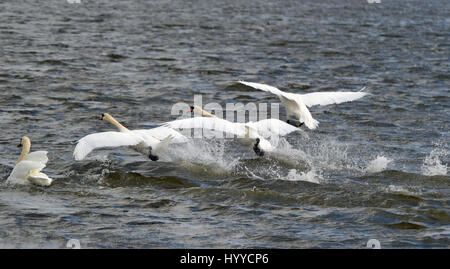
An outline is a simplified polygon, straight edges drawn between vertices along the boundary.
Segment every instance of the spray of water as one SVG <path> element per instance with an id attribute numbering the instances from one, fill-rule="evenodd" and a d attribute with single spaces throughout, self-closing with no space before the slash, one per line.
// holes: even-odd
<path id="1" fill-rule="evenodd" d="M 446 146 L 442 143 L 437 143 L 434 148 L 430 153 L 424 160 L 422 166 L 422 174 L 427 176 L 446 175 L 447 175 L 447 164 L 443 164 L 442 161 L 446 159 L 448 155 L 448 151 Z"/>
<path id="2" fill-rule="evenodd" d="M 384 171 L 392 160 L 384 156 L 377 156 L 376 159 L 375 159 L 371 161 L 370 162 L 365 169 L 366 172 L 369 173 L 378 173 Z"/>
<path id="3" fill-rule="evenodd" d="M 180 164 L 183 167 L 195 172 L 202 172 L 216 174 L 220 175 L 229 173 L 234 170 L 234 169 L 239 162 L 240 158 L 235 156 L 228 150 L 229 146 L 227 143 L 232 143 L 232 141 L 220 140 L 200 140 L 192 139 L 181 147 L 170 148 L 168 156 L 169 161 L 176 162 Z"/>

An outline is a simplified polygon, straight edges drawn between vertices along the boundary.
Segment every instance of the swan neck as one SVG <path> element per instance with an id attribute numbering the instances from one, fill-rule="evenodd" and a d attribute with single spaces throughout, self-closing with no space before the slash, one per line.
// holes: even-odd
<path id="1" fill-rule="evenodd" d="M 211 114 L 208 112 L 197 106 L 196 106 L 194 110 L 195 113 L 203 117 L 216 118 L 216 116 L 212 114 Z"/>
<path id="2" fill-rule="evenodd" d="M 111 123 L 113 125 L 121 132 L 129 131 L 128 129 L 121 124 L 111 116 L 105 118 L 107 122 Z"/>
<path id="3" fill-rule="evenodd" d="M 24 140 L 26 141 L 22 142 L 22 151 L 20 156 L 19 157 L 18 162 L 17 160 L 16 164 L 22 161 L 26 158 L 30 151 L 31 145 L 31 144 L 28 140 Z"/>

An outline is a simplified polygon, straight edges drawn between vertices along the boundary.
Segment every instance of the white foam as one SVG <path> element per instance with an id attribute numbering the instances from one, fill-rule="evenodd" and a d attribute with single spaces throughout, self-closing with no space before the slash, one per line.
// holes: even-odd
<path id="1" fill-rule="evenodd" d="M 318 184 L 321 184 L 324 180 L 322 176 L 315 171 L 311 170 L 307 172 L 302 172 L 298 173 L 296 169 L 291 169 L 288 174 L 284 179 L 290 181 L 305 181 Z"/>
<path id="2" fill-rule="evenodd" d="M 371 161 L 365 169 L 365 172 L 370 173 L 378 173 L 384 171 L 387 167 L 387 165 L 393 160 L 382 156 L 377 156 L 377 158 Z"/>
<path id="3" fill-rule="evenodd" d="M 200 172 L 202 171 L 217 174 L 222 174 L 231 172 L 239 162 L 240 159 L 229 154 L 226 150 L 227 146 L 226 145 L 227 141 L 221 140 L 192 140 L 180 147 L 175 147 L 170 150 L 170 157 L 171 161 L 180 163 L 184 167 L 194 171 Z"/>
<path id="4" fill-rule="evenodd" d="M 438 145 L 438 147 L 433 149 L 430 153 L 425 159 L 422 165 L 422 174 L 427 176 L 446 175 L 447 175 L 447 164 L 445 164 L 441 163 L 441 159 L 447 158 L 446 157 L 448 153 L 442 145 Z"/>

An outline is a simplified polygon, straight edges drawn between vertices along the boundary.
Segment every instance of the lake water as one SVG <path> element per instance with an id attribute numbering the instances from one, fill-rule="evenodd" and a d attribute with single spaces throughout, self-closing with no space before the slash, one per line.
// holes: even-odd
<path id="1" fill-rule="evenodd" d="M 105 1 L 81 0 L 80 4 L 59 0 L 39 1 L 25 0 L 0 2 L 0 179 L 0 248 L 65 248 L 68 239 L 79 239 L 82 248 L 365 248 L 369 239 L 379 239 L 382 248 L 448 248 L 450 241 L 450 178 L 448 174 L 450 126 L 449 64 L 450 34 L 449 5 L 447 1 L 384 1 L 371 4 L 366 0 L 246 1 L 147 1 L 141 0 Z M 86 160 L 76 162 L 72 155 L 77 140 L 90 133 L 115 130 L 97 118 L 106 111 L 130 129 L 146 129 L 176 118 L 171 112 L 171 106 L 180 101 L 191 105 L 196 94 L 201 95 L 204 103 L 279 103 L 277 98 L 267 93 L 229 85 L 239 79 L 272 85 L 289 92 L 301 93 L 366 89 L 372 94 L 354 102 L 311 108 L 311 113 L 321 124 L 313 131 L 304 128 L 310 140 L 293 133 L 285 137 L 275 154 L 261 158 L 242 148 L 234 140 L 194 140 L 187 145 L 172 147 L 169 154 L 156 163 L 128 148 L 103 149 L 92 152 Z M 50 187 L 11 186 L 4 183 L 20 154 L 17 144 L 24 134 L 31 138 L 33 151 L 48 150 L 50 160 L 44 171 L 56 181 Z M 280 119 L 286 120 L 285 109 L 280 105 Z"/>

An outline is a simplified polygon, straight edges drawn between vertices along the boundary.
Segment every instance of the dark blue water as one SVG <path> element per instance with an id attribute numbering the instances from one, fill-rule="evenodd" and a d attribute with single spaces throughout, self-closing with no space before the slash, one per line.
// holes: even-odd
<path id="1" fill-rule="evenodd" d="M 450 240 L 450 178 L 448 174 L 450 109 L 449 84 L 450 19 L 448 1 L 384 1 L 380 4 L 370 4 L 364 0 L 336 1 L 201 1 L 106 1 L 81 0 L 81 4 L 71 4 L 64 0 L 34 1 L 0 2 L 0 122 L 3 133 L 0 137 L 0 179 L 6 180 L 20 153 L 16 146 L 23 134 L 31 138 L 33 150 L 48 150 L 50 160 L 44 171 L 56 181 L 49 187 L 0 185 L 0 247 L 65 248 L 68 239 L 78 239 L 84 248 L 364 248 L 369 239 L 379 239 L 382 248 L 448 248 Z M 229 85 L 239 79 L 270 84 L 288 92 L 303 93 L 322 91 L 357 90 L 366 85 L 371 95 L 355 102 L 310 109 L 320 125 L 316 131 L 307 130 L 309 141 L 296 134 L 286 136 L 276 155 L 258 158 L 231 140 L 198 140 L 172 150 L 171 155 L 155 163 L 127 148 L 94 151 L 85 161 L 74 161 L 72 154 L 76 141 L 87 134 L 113 130 L 112 125 L 96 120 L 101 113 L 108 112 L 130 129 L 151 128 L 176 117 L 170 114 L 172 105 L 178 102 L 192 103 L 196 94 L 202 94 L 203 104 L 214 102 L 224 105 L 230 102 L 278 103 L 277 98 L 266 93 Z M 285 110 L 281 107 L 280 119 L 285 119 Z"/>

